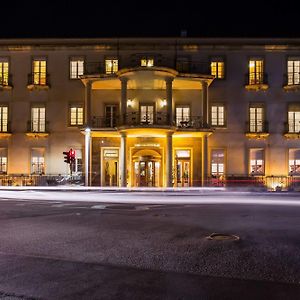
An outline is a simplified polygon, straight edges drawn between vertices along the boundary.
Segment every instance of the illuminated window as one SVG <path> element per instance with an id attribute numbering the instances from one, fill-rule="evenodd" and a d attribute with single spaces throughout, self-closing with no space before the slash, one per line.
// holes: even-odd
<path id="1" fill-rule="evenodd" d="M 105 62 L 105 70 L 106 74 L 112 74 L 117 72 L 118 70 L 118 59 L 106 59 Z"/>
<path id="2" fill-rule="evenodd" d="M 45 111 L 45 107 L 32 107 L 31 110 L 31 131 L 34 132 L 46 132 L 46 126 Z"/>
<path id="3" fill-rule="evenodd" d="M 141 60 L 141 66 L 144 67 L 153 67 L 154 65 L 154 58 L 152 57 L 143 57 Z"/>
<path id="4" fill-rule="evenodd" d="M 70 125 L 73 126 L 83 125 L 83 107 L 81 105 L 77 105 L 73 104 L 70 107 Z"/>
<path id="5" fill-rule="evenodd" d="M 190 125 L 190 107 L 188 106 L 178 106 L 180 107 L 176 107 L 176 126 L 181 127 L 186 127 Z"/>
<path id="6" fill-rule="evenodd" d="M 225 175 L 224 174 L 224 169 L 225 159 L 224 150 L 222 149 L 215 149 L 211 150 L 211 174 L 215 176 Z"/>
<path id="7" fill-rule="evenodd" d="M 116 127 L 117 119 L 117 105 L 106 105 L 105 108 L 105 127 L 109 127 L 111 128 Z"/>
<path id="8" fill-rule="evenodd" d="M 190 150 L 176 150 L 175 154 L 176 158 L 190 158 Z"/>
<path id="9" fill-rule="evenodd" d="M 8 86 L 9 84 L 9 63 L 7 58 L 0 58 L 0 86 Z"/>
<path id="10" fill-rule="evenodd" d="M 289 174 L 292 175 L 300 175 L 300 149 L 289 149 Z"/>
<path id="11" fill-rule="evenodd" d="M 250 174 L 253 175 L 264 175 L 264 149 L 260 149 L 254 148 L 256 149 L 250 149 Z"/>
<path id="12" fill-rule="evenodd" d="M 224 79 L 225 75 L 225 65 L 223 61 L 212 61 L 211 64 L 211 75 L 215 76 L 215 78 L 220 79 Z"/>
<path id="13" fill-rule="evenodd" d="M 74 163 L 70 165 L 72 169 L 72 174 L 76 175 L 80 175 L 82 173 L 83 167 L 82 152 L 83 151 L 79 149 L 75 149 L 75 163 Z"/>
<path id="14" fill-rule="evenodd" d="M 47 83 L 47 68 L 46 59 L 42 59 L 38 58 L 33 60 L 33 84 L 36 85 L 46 85 Z"/>
<path id="15" fill-rule="evenodd" d="M 141 124 L 153 124 L 154 118 L 154 106 L 152 105 L 141 105 L 140 108 L 140 120 Z"/>
<path id="16" fill-rule="evenodd" d="M 288 75 L 287 73 L 288 81 L 288 85 L 296 85 L 300 84 L 300 60 L 293 60 L 289 59 L 287 62 L 287 67 Z"/>
<path id="17" fill-rule="evenodd" d="M 288 132 L 291 133 L 299 133 L 300 131 L 300 105 L 294 104 L 290 105 L 289 104 L 288 117 Z"/>
<path id="18" fill-rule="evenodd" d="M 0 106 L 0 132 L 7 132 L 8 130 L 8 106 Z"/>
<path id="19" fill-rule="evenodd" d="M 7 149 L 3 148 L 0 148 L 0 174 L 6 174 L 7 172 Z"/>
<path id="20" fill-rule="evenodd" d="M 31 173 L 33 174 L 40 175 L 45 174 L 45 160 L 44 155 L 45 149 L 43 148 L 33 148 L 31 152 Z"/>
<path id="21" fill-rule="evenodd" d="M 72 79 L 76 79 L 80 78 L 80 76 L 84 74 L 84 59 L 80 58 L 71 58 L 70 63 L 70 78 Z"/>
<path id="22" fill-rule="evenodd" d="M 220 127 L 225 126 L 225 109 L 224 105 L 212 105 L 211 108 L 211 125 L 213 126 Z"/>
<path id="23" fill-rule="evenodd" d="M 263 60 L 250 60 L 249 63 L 249 85 L 263 84 L 264 82 L 264 64 Z"/>
<path id="24" fill-rule="evenodd" d="M 250 107 L 249 110 L 249 131 L 255 133 L 263 132 L 264 128 L 263 128 L 264 110 L 264 108 L 262 107 Z"/>

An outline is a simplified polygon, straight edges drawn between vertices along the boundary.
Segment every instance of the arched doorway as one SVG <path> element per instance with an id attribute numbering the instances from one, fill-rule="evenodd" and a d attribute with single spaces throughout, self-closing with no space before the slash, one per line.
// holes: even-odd
<path id="1" fill-rule="evenodd" d="M 136 152 L 132 157 L 133 166 L 134 172 L 133 185 L 137 187 L 157 187 L 161 186 L 161 155 L 157 151 L 150 149 L 144 149 Z"/>

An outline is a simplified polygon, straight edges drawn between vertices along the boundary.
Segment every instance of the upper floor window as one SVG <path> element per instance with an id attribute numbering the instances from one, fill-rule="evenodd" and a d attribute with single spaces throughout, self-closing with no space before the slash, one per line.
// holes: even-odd
<path id="1" fill-rule="evenodd" d="M 105 59 L 105 73 L 108 74 L 112 74 L 117 72 L 118 70 L 118 59 Z"/>
<path id="2" fill-rule="evenodd" d="M 249 156 L 250 154 L 250 174 L 253 175 L 264 175 L 264 149 L 251 148 L 250 151 Z"/>
<path id="3" fill-rule="evenodd" d="M 45 174 L 45 160 L 44 155 L 45 149 L 43 148 L 33 148 L 31 151 L 31 173 L 34 174 L 40 175 Z"/>
<path id="4" fill-rule="evenodd" d="M 32 107 L 31 110 L 31 132 L 46 132 L 46 122 L 45 107 Z"/>
<path id="5" fill-rule="evenodd" d="M 72 126 L 76 126 L 83 125 L 83 109 L 82 105 L 76 104 L 71 104 L 70 107 L 70 125 Z"/>
<path id="6" fill-rule="evenodd" d="M 224 153 L 224 149 L 212 149 L 211 152 L 211 174 L 215 176 L 217 176 L 224 175 L 225 157 Z"/>
<path id="7" fill-rule="evenodd" d="M 256 133 L 263 132 L 264 128 L 263 129 L 264 113 L 264 107 L 262 106 L 254 106 L 254 105 L 249 108 L 249 132 Z"/>
<path id="8" fill-rule="evenodd" d="M 45 58 L 37 58 L 33 60 L 33 84 L 36 85 L 46 85 L 47 83 L 47 63 Z"/>
<path id="9" fill-rule="evenodd" d="M 0 106 L 0 132 L 7 132 L 8 130 L 8 106 Z"/>
<path id="10" fill-rule="evenodd" d="M 116 127 L 117 119 L 117 110 L 118 106 L 116 105 L 106 105 L 105 108 L 105 127 L 109 127 L 111 128 Z"/>
<path id="11" fill-rule="evenodd" d="M 152 57 L 143 57 L 141 60 L 141 66 L 144 67 L 153 67 L 154 65 L 154 58 Z"/>
<path id="12" fill-rule="evenodd" d="M 299 133 L 300 131 L 300 105 L 294 104 L 290 104 L 288 110 L 288 132 L 291 133 Z"/>
<path id="13" fill-rule="evenodd" d="M 251 59 L 249 62 L 249 85 L 263 84 L 264 82 L 264 61 L 261 59 Z"/>
<path id="14" fill-rule="evenodd" d="M 181 127 L 186 127 L 189 125 L 190 121 L 190 107 L 188 106 L 179 106 L 177 107 L 176 108 L 176 126 Z"/>
<path id="15" fill-rule="evenodd" d="M 287 80 L 288 80 L 287 84 L 290 85 L 296 85 L 300 84 L 300 59 L 297 60 L 293 59 L 288 59 L 287 64 Z"/>
<path id="16" fill-rule="evenodd" d="M 0 148 L 0 174 L 6 174 L 7 172 L 7 149 L 5 148 Z"/>
<path id="17" fill-rule="evenodd" d="M 140 108 L 140 122 L 143 124 L 153 124 L 154 120 L 154 105 L 141 105 Z"/>
<path id="18" fill-rule="evenodd" d="M 225 126 L 225 106 L 221 104 L 211 105 L 211 124 L 212 126 L 221 127 Z"/>
<path id="19" fill-rule="evenodd" d="M 80 78 L 80 76 L 84 74 L 84 59 L 82 58 L 71 58 L 70 63 L 70 79 L 76 79 Z"/>
<path id="20" fill-rule="evenodd" d="M 9 84 L 9 63 L 7 58 L 0 58 L 0 86 L 8 86 Z"/>
<path id="21" fill-rule="evenodd" d="M 211 75 L 215 76 L 215 78 L 220 79 L 224 79 L 225 75 L 225 66 L 224 61 L 220 60 L 212 60 L 211 63 Z"/>
<path id="22" fill-rule="evenodd" d="M 292 175 L 300 175 L 300 149 L 289 149 L 289 174 Z"/>

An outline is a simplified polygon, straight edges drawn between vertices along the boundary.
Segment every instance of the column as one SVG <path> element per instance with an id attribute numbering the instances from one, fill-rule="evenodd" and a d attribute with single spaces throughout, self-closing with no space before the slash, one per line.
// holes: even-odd
<path id="1" fill-rule="evenodd" d="M 127 171 L 126 156 L 127 152 L 126 150 L 127 144 L 126 146 L 127 138 L 126 133 L 121 132 L 120 151 L 120 166 L 119 171 L 120 169 L 120 186 L 123 187 L 127 187 Z"/>
<path id="2" fill-rule="evenodd" d="M 173 109 L 172 92 L 172 85 L 173 79 L 172 77 L 168 77 L 165 79 L 166 85 L 166 92 L 167 110 L 167 118 L 168 124 L 172 126 L 173 124 Z"/>
<path id="3" fill-rule="evenodd" d="M 209 110 L 208 93 L 208 85 L 206 81 L 203 81 L 201 82 L 202 86 L 202 110 L 203 122 L 204 126 L 208 125 L 209 121 Z"/>
<path id="4" fill-rule="evenodd" d="M 206 186 L 207 185 L 208 175 L 208 137 L 206 134 L 202 139 L 202 186 Z"/>
<path id="5" fill-rule="evenodd" d="M 85 125 L 88 127 L 92 126 L 91 125 L 91 97 L 92 83 L 91 81 L 87 81 L 85 88 Z"/>
<path id="6" fill-rule="evenodd" d="M 90 186 L 91 184 L 91 141 L 90 128 L 86 128 L 85 131 L 85 186 Z"/>
<path id="7" fill-rule="evenodd" d="M 166 187 L 171 187 L 173 186 L 172 181 L 173 180 L 172 175 L 172 153 L 173 149 L 172 144 L 172 137 L 173 133 L 172 132 L 168 132 L 166 136 L 166 166 Z"/>
<path id="8" fill-rule="evenodd" d="M 128 80 L 126 77 L 122 77 L 120 78 L 121 82 L 121 94 L 120 111 L 120 123 L 121 125 L 125 124 L 126 119 L 127 107 L 127 84 Z"/>

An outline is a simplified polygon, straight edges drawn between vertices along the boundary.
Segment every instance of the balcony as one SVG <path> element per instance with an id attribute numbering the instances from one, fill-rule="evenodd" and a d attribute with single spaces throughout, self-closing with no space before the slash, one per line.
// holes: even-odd
<path id="1" fill-rule="evenodd" d="M 10 74 L 9 73 L 8 77 L 1 77 L 0 75 L 0 90 L 11 90 L 12 88 L 12 75 Z"/>
<path id="2" fill-rule="evenodd" d="M 300 139 L 300 122 L 298 119 L 298 122 L 285 122 L 284 125 L 285 126 L 284 135 L 287 139 Z"/>
<path id="3" fill-rule="evenodd" d="M 283 87 L 285 91 L 296 91 L 300 90 L 300 73 L 286 73 L 288 74 L 284 74 L 284 82 Z"/>
<path id="4" fill-rule="evenodd" d="M 268 89 L 269 87 L 268 82 L 268 78 L 266 73 L 259 72 L 255 72 L 253 73 L 247 73 L 245 76 L 245 86 L 246 90 L 251 91 L 263 91 Z"/>
<path id="5" fill-rule="evenodd" d="M 0 139 L 2 138 L 6 138 L 11 136 L 12 132 L 11 134 L 11 129 L 10 122 L 4 123 L 6 122 L 2 122 L 1 124 L 0 122 Z"/>
<path id="6" fill-rule="evenodd" d="M 37 73 L 32 73 L 28 74 L 28 79 L 27 88 L 30 90 L 48 90 L 50 87 L 50 76 L 49 74 Z"/>
<path id="7" fill-rule="evenodd" d="M 251 123 L 251 125 L 249 121 L 247 122 L 246 123 L 246 127 L 245 134 L 247 138 L 252 139 L 266 139 L 269 135 L 269 125 L 267 121 L 261 122 L 262 123 L 255 122 L 257 123 Z"/>
<path id="8" fill-rule="evenodd" d="M 27 130 L 26 135 L 29 137 L 40 138 L 47 137 L 49 134 L 49 122 L 47 121 L 33 121 L 31 120 L 27 122 Z"/>

